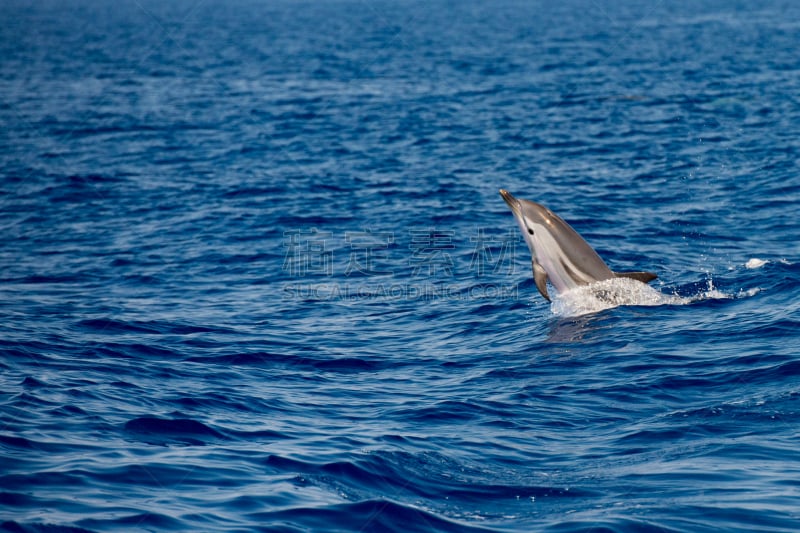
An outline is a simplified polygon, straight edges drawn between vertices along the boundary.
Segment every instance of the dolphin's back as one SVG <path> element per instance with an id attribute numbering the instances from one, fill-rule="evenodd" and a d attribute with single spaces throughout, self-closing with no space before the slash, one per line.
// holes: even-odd
<path id="1" fill-rule="evenodd" d="M 540 260 L 547 271 L 551 282 L 558 289 L 570 289 L 582 285 L 613 278 L 615 275 L 596 252 L 569 224 L 556 214 L 549 212 L 550 218 L 546 227 L 552 236 L 553 242 L 551 246 L 544 245 L 548 252 Z M 551 264 L 545 266 L 544 261 Z"/>

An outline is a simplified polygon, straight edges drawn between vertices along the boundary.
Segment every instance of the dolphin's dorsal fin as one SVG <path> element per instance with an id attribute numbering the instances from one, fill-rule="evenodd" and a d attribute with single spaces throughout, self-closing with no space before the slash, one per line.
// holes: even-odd
<path id="1" fill-rule="evenodd" d="M 647 283 L 659 277 L 654 273 L 641 271 L 643 272 L 616 272 L 614 273 L 616 277 L 628 278 L 636 280 L 645 283 Z"/>
<path id="2" fill-rule="evenodd" d="M 536 286 L 539 291 L 544 298 L 549 301 L 551 300 L 548 294 L 547 288 L 547 284 L 548 276 L 545 270 L 539 263 L 534 260 L 532 263 L 533 273 Z"/>

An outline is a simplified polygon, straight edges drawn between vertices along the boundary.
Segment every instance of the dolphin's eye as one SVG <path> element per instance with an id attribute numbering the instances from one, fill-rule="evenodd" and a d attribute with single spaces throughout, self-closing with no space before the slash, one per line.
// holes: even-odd
<path id="1" fill-rule="evenodd" d="M 528 228 L 527 229 L 527 230 L 530 235 L 534 235 L 534 231 L 532 229 Z"/>

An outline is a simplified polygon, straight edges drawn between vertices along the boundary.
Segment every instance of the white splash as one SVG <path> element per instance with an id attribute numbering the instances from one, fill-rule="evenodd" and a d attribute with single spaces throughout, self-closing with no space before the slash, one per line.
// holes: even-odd
<path id="1" fill-rule="evenodd" d="M 615 278 L 597 282 L 558 294 L 552 300 L 551 311 L 554 315 L 562 317 L 574 317 L 595 313 L 620 306 L 644 306 L 685 305 L 708 300 L 726 300 L 748 298 L 760 293 L 761 289 L 757 287 L 746 289 L 740 289 L 737 293 L 723 291 L 716 287 L 710 272 L 707 272 L 706 286 L 695 293 L 688 296 L 664 293 L 647 284 L 628 278 Z M 747 268 L 759 268 L 770 261 L 753 258 L 746 264 Z"/>
<path id="2" fill-rule="evenodd" d="M 731 294 L 725 293 L 714 287 L 713 278 L 708 274 L 706 290 L 688 298 L 689 303 L 694 302 L 712 299 L 731 299 L 735 297 Z"/>
<path id="3" fill-rule="evenodd" d="M 759 287 L 754 287 L 756 288 L 751 288 L 747 290 L 740 290 L 739 295 L 738 293 L 737 298 L 745 298 L 754 296 L 762 291 Z"/>
<path id="4" fill-rule="evenodd" d="M 751 258 L 746 262 L 745 267 L 748 269 L 754 269 L 759 268 L 763 266 L 770 261 L 757 258 Z"/>
<path id="5" fill-rule="evenodd" d="M 647 306 L 674 305 L 685 305 L 696 300 L 673 295 L 665 294 L 644 283 L 628 278 L 614 278 L 583 286 L 557 295 L 552 301 L 551 310 L 555 315 L 573 317 L 597 312 L 624 305 Z"/>
<path id="6" fill-rule="evenodd" d="M 620 306 L 643 306 L 684 305 L 707 300 L 722 300 L 751 297 L 760 292 L 760 288 L 754 288 L 734 294 L 723 292 L 714 286 L 713 279 L 709 276 L 705 290 L 686 297 L 661 292 L 649 285 L 627 278 L 614 278 L 579 287 L 555 296 L 551 304 L 551 310 L 554 315 L 565 317 L 573 317 L 595 313 Z"/>

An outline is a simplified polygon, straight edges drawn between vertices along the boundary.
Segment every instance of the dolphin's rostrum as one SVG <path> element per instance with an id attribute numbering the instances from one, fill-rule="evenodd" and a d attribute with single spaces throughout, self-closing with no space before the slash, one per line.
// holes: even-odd
<path id="1" fill-rule="evenodd" d="M 549 301 L 550 297 L 547 290 L 548 280 L 559 293 L 592 283 L 617 277 L 626 277 L 646 283 L 658 277 L 651 272 L 612 272 L 596 252 L 573 228 L 557 215 L 542 205 L 531 201 L 516 198 L 501 188 L 500 193 L 511 209 L 531 253 L 534 279 L 539 292 Z"/>

